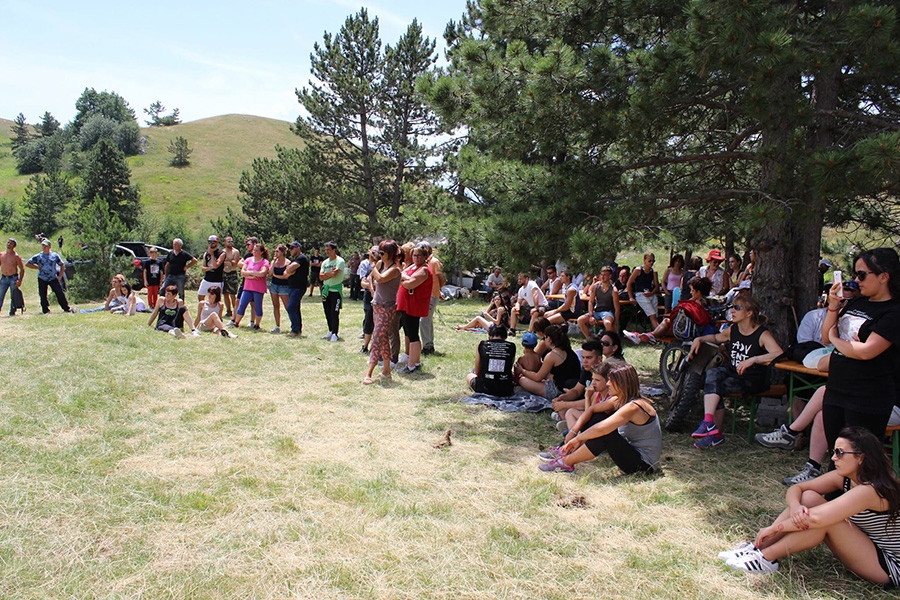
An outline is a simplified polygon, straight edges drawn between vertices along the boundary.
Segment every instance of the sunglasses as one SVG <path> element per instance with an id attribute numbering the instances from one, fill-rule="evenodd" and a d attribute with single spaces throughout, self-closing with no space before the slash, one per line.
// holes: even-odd
<path id="1" fill-rule="evenodd" d="M 650 263 L 654 263 L 657 261 L 654 259 L 648 259 L 647 262 Z"/>
<path id="2" fill-rule="evenodd" d="M 871 274 L 875 275 L 879 275 L 881 273 L 873 271 L 857 270 L 856 273 L 856 278 L 861 282 L 865 280 L 867 276 Z"/>
<path id="3" fill-rule="evenodd" d="M 601 345 L 605 347 L 609 347 L 613 345 L 613 343 L 609 341 L 600 341 Z"/>
<path id="4" fill-rule="evenodd" d="M 733 311 L 743 311 L 744 309 L 745 308 L 741 305 L 733 305 L 732 308 Z"/>
<path id="5" fill-rule="evenodd" d="M 832 456 L 838 459 L 842 459 L 846 455 L 858 455 L 865 454 L 862 452 L 847 451 L 840 448 L 834 448 L 832 452 Z"/>

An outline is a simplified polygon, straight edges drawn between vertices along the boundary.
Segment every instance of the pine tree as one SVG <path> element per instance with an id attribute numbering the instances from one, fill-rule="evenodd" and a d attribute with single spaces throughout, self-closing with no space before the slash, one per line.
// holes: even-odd
<path id="1" fill-rule="evenodd" d="M 74 196 L 72 188 L 65 176 L 57 171 L 46 175 L 34 175 L 26 186 L 23 197 L 23 226 L 27 232 L 43 232 L 49 235 L 61 228 L 64 222 L 64 213 Z"/>
<path id="2" fill-rule="evenodd" d="M 179 136 L 172 140 L 166 150 L 174 155 L 170 163 L 172 166 L 181 167 L 189 165 L 190 163 L 189 157 L 193 150 L 189 147 L 188 142 L 183 136 Z"/>
<path id="3" fill-rule="evenodd" d="M 130 183 L 130 171 L 123 154 L 112 141 L 106 138 L 101 138 L 90 153 L 81 191 L 82 205 L 86 206 L 98 198 L 104 201 L 128 230 L 137 227 L 141 212 L 139 189 Z"/>
<path id="4" fill-rule="evenodd" d="M 13 151 L 26 145 L 31 139 L 31 132 L 25 117 L 22 113 L 19 113 L 15 119 L 12 128 L 11 146 Z"/>

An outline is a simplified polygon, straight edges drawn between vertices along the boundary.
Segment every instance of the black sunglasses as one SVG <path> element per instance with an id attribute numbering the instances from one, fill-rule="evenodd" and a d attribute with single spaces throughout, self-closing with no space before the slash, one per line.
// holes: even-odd
<path id="1" fill-rule="evenodd" d="M 743 311 L 744 309 L 745 308 L 741 305 L 733 305 L 732 307 L 733 311 Z"/>
<path id="2" fill-rule="evenodd" d="M 601 345 L 605 347 L 609 347 L 613 345 L 613 343 L 609 341 L 600 341 Z"/>
<path id="3" fill-rule="evenodd" d="M 865 454 L 862 452 L 847 451 L 840 448 L 833 448 L 832 455 L 837 458 L 841 459 L 846 455 L 858 455 Z"/>
<path id="4" fill-rule="evenodd" d="M 874 271 L 856 270 L 856 277 L 860 282 L 864 281 L 869 274 L 878 275 L 881 273 Z"/>

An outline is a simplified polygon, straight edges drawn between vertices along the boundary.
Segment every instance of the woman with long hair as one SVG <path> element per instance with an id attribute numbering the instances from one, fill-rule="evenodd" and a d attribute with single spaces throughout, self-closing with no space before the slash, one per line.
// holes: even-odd
<path id="1" fill-rule="evenodd" d="M 837 281 L 829 289 L 827 310 L 822 326 L 823 344 L 834 344 L 823 406 L 823 422 L 829 447 L 833 447 L 838 434 L 843 427 L 851 425 L 863 426 L 877 436 L 883 435 L 898 395 L 896 375 L 900 366 L 900 260 L 896 251 L 890 248 L 879 248 L 861 253 L 855 262 L 855 277 L 859 284 L 861 296 L 846 301 L 839 295 L 842 287 Z"/>
<path id="2" fill-rule="evenodd" d="M 286 311 L 290 294 L 290 290 L 288 279 L 285 275 L 286 268 L 289 263 L 286 257 L 287 253 L 287 247 L 283 244 L 278 244 L 274 251 L 274 257 L 270 265 L 271 280 L 269 284 L 269 290 L 273 305 L 273 314 L 275 322 L 275 326 L 270 333 L 280 333 L 281 310 L 282 304 Z"/>
<path id="3" fill-rule="evenodd" d="M 625 358 L 623 353 L 621 337 L 614 331 L 605 331 L 600 338 L 601 343 L 603 347 L 602 352 L 604 361 L 611 362 L 625 362 Z"/>
<path id="4" fill-rule="evenodd" d="M 815 547 L 824 542 L 832 552 L 848 569 L 868 581 L 882 585 L 900 586 L 900 524 L 897 519 L 900 509 L 900 485 L 886 456 L 880 439 L 862 427 L 847 427 L 840 432 L 833 448 L 834 469 L 826 474 L 790 487 L 786 495 L 787 507 L 771 525 L 760 530 L 753 542 L 719 554 L 719 558 L 733 569 L 754 573 L 768 573 L 777 571 L 782 557 Z"/>
<path id="5" fill-rule="evenodd" d="M 577 355 L 572 349 L 567 333 L 567 327 L 562 325 L 550 325 L 544 330 L 545 337 L 543 341 L 548 350 L 542 361 L 540 370 L 536 372 L 523 369 L 517 364 L 515 368 L 515 373 L 519 378 L 519 385 L 531 393 L 552 400 L 562 394 L 564 389 L 570 388 L 577 383 L 581 369 L 581 365 Z"/>
<path id="6" fill-rule="evenodd" d="M 574 473 L 576 464 L 590 460 L 605 451 L 619 468 L 627 474 L 656 471 L 660 464 L 662 436 L 656 411 L 649 400 L 641 396 L 637 372 L 632 365 L 625 363 L 616 365 L 609 369 L 608 376 L 609 399 L 595 405 L 593 409 L 586 412 L 576 425 L 580 430 L 561 447 L 557 458 L 539 455 L 542 459 L 550 461 L 539 466 L 540 470 L 548 472 Z M 595 371 L 602 368 L 603 364 L 595 366 Z"/>
<path id="7" fill-rule="evenodd" d="M 760 303 L 749 294 L 741 294 L 736 298 L 732 308 L 732 325 L 724 331 L 695 338 L 692 343 L 689 358 L 693 357 L 705 342 L 727 345 L 728 360 L 724 365 L 707 370 L 704 388 L 704 419 L 692 436 L 697 440 L 693 445 L 699 449 L 713 448 L 725 442 L 725 438 L 721 431 L 725 413 L 722 397 L 733 394 L 750 394 L 762 391 L 769 387 L 767 368 L 761 363 L 767 363 L 782 354 L 782 349 L 765 326 L 767 320 L 760 312 Z"/>
<path id="8" fill-rule="evenodd" d="M 194 335 L 200 336 L 200 332 L 209 332 L 231 338 L 236 338 L 236 335 L 227 330 L 221 318 L 222 310 L 222 287 L 215 285 L 208 289 L 208 293 L 205 299 L 201 304 L 201 309 L 194 322 Z"/>
<path id="9" fill-rule="evenodd" d="M 663 289 L 665 310 L 667 313 L 671 311 L 673 306 L 677 305 L 680 295 L 680 291 L 685 268 L 685 260 L 682 254 L 674 254 L 671 259 L 669 266 L 665 271 L 662 278 L 662 285 Z M 676 296 L 676 289 L 678 291 Z"/>
<path id="10" fill-rule="evenodd" d="M 362 383 L 366 385 L 373 383 L 372 375 L 378 362 L 382 361 L 382 370 L 381 377 L 386 380 L 391 380 L 392 347 L 391 343 L 397 313 L 396 306 L 397 296 L 400 285 L 400 250 L 396 242 L 391 239 L 382 241 L 379 245 L 378 257 L 370 272 L 371 282 L 374 289 L 372 304 L 374 319 L 374 327 L 371 339 L 367 371 Z M 399 339 L 394 343 L 399 347 Z"/>
<path id="11" fill-rule="evenodd" d="M 512 306 L 511 301 L 511 297 L 507 289 L 503 288 L 502 290 L 494 292 L 490 303 L 488 309 L 477 316 L 464 325 L 454 327 L 456 331 L 465 330 L 470 330 L 478 328 L 487 330 L 492 326 L 502 326 L 508 328 L 510 315 Z"/>

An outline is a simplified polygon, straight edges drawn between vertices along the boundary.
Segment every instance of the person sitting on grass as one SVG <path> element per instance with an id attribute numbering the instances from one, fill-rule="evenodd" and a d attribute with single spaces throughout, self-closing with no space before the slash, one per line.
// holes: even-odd
<path id="1" fill-rule="evenodd" d="M 731 394 L 752 394 L 768 389 L 768 369 L 761 363 L 767 363 L 782 354 L 782 349 L 772 335 L 765 327 L 766 318 L 760 314 L 760 303 L 747 293 L 738 296 L 732 309 L 732 326 L 719 333 L 701 336 L 694 339 L 689 354 L 689 360 L 699 351 L 702 343 L 727 344 L 728 363 L 707 371 L 704 387 L 704 419 L 692 436 L 696 441 L 693 446 L 700 449 L 714 448 L 726 440 L 721 432 L 725 413 L 722 397 Z"/>
<path id="2" fill-rule="evenodd" d="M 478 328 L 487 330 L 493 325 L 502 325 L 508 328 L 511 309 L 511 298 L 509 292 L 504 287 L 503 291 L 494 292 L 488 309 L 480 314 L 464 325 L 453 327 L 458 331 L 466 331 Z"/>
<path id="3" fill-rule="evenodd" d="M 582 407 L 567 411 L 565 419 L 566 429 L 566 435 L 564 443 L 569 441 L 576 435 L 587 427 L 588 420 L 595 414 L 612 412 L 616 410 L 610 405 L 606 404 L 610 397 L 608 385 L 608 379 L 609 371 L 617 364 L 610 362 L 597 362 L 590 369 L 591 378 L 585 391 Z M 550 451 L 551 454 L 556 450 L 556 455 L 539 455 L 546 460 L 551 460 L 559 457 L 559 447 Z"/>
<path id="4" fill-rule="evenodd" d="M 158 302 L 148 322 L 148 326 L 153 326 L 156 320 L 155 330 L 166 332 L 178 338 L 184 338 L 183 328 L 185 323 L 191 323 L 189 312 L 183 300 L 178 297 L 179 291 L 176 285 L 172 284 L 165 287 L 163 301 Z"/>
<path id="5" fill-rule="evenodd" d="M 222 309 L 222 288 L 217 285 L 210 287 L 207 291 L 207 297 L 201 304 L 202 308 L 200 314 L 198 314 L 194 322 L 194 335 L 199 336 L 201 331 L 221 335 L 224 337 L 234 338 L 238 337 L 225 327 L 221 317 Z"/>
<path id="6" fill-rule="evenodd" d="M 573 277 L 569 269 L 563 269 L 559 275 L 562 285 L 560 290 L 564 297 L 557 308 L 548 311 L 543 315 L 553 324 L 564 324 L 570 320 L 577 320 L 581 313 L 581 300 L 578 288 L 573 282 Z"/>
<path id="7" fill-rule="evenodd" d="M 605 450 L 615 464 L 626 474 L 657 471 L 660 464 L 662 435 L 656 411 L 649 400 L 641 396 L 637 373 L 634 367 L 626 363 L 614 365 L 609 371 L 608 380 L 610 399 L 599 406 L 584 423 L 584 428 L 570 438 L 559 450 L 559 456 L 539 466 L 540 470 L 550 472 L 574 473 L 576 464 L 593 459 Z"/>
<path id="8" fill-rule="evenodd" d="M 824 542 L 838 559 L 851 571 L 863 579 L 886 587 L 900 584 L 900 484 L 884 451 L 881 440 L 862 427 L 847 427 L 841 431 L 833 449 L 834 470 L 820 477 L 794 485 L 786 493 L 787 506 L 772 524 L 759 530 L 754 541 L 718 555 L 730 568 L 756 574 L 778 571 L 780 558 L 816 547 Z"/>
<path id="9" fill-rule="evenodd" d="M 545 342 L 549 350 L 542 360 L 541 367 L 537 372 L 516 367 L 515 371 L 519 379 L 519 385 L 530 393 L 552 400 L 561 394 L 564 388 L 570 387 L 576 383 L 580 372 L 580 363 L 577 355 L 571 348 L 571 344 L 566 331 L 567 327 L 560 325 L 550 325 L 545 331 Z"/>
<path id="10" fill-rule="evenodd" d="M 591 380 L 593 367 L 602 361 L 602 342 L 596 338 L 590 338 L 582 344 L 581 361 L 581 371 L 577 383 L 573 386 L 565 389 L 563 393 L 552 401 L 552 408 L 556 415 L 554 419 L 565 425 L 567 419 L 566 414 L 571 410 L 583 410 L 585 406 L 585 395 Z"/>
<path id="11" fill-rule="evenodd" d="M 514 370 L 519 369 L 531 371 L 536 371 L 540 370 L 541 364 L 541 357 L 535 352 L 535 348 L 538 344 L 538 338 L 536 334 L 532 332 L 525 332 L 521 339 L 521 343 L 523 350 L 523 355 L 517 359 Z"/>
<path id="12" fill-rule="evenodd" d="M 137 312 L 146 312 L 146 306 L 144 302 L 139 299 L 129 283 L 124 283 L 121 287 L 122 293 L 125 299 L 124 304 L 119 305 L 110 309 L 111 314 L 121 314 L 129 316 L 133 316 Z"/>
<path id="13" fill-rule="evenodd" d="M 600 280 L 589 287 L 588 297 L 588 307 L 586 313 L 578 317 L 577 324 L 582 334 L 586 338 L 590 337 L 591 328 L 599 324 L 607 331 L 616 331 L 620 313 L 619 297 L 612 282 L 612 267 L 605 266 L 601 269 Z"/>
<path id="14" fill-rule="evenodd" d="M 709 294 L 712 284 L 708 278 L 695 277 L 689 284 L 690 292 L 690 299 L 681 300 L 668 316 L 650 333 L 644 333 L 632 332 L 623 330 L 623 335 L 633 343 L 637 345 L 642 342 L 656 344 L 657 338 L 672 335 L 671 325 L 680 310 L 685 310 L 694 322 L 703 329 L 701 334 L 709 334 L 714 332 L 711 316 L 706 309 L 706 298 Z"/>
<path id="15" fill-rule="evenodd" d="M 481 341 L 477 346 L 474 371 L 467 375 L 467 382 L 471 389 L 475 392 L 504 397 L 514 395 L 514 382 L 512 370 L 516 354 L 516 345 L 507 341 L 508 332 L 504 325 L 490 325 L 488 333 L 490 339 Z"/>
<path id="16" fill-rule="evenodd" d="M 603 360 L 606 362 L 620 362 L 622 363 L 626 362 L 624 356 L 622 348 L 622 341 L 619 335 L 613 331 L 606 331 L 600 336 L 600 340 L 602 347 Z"/>

